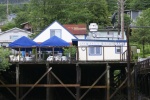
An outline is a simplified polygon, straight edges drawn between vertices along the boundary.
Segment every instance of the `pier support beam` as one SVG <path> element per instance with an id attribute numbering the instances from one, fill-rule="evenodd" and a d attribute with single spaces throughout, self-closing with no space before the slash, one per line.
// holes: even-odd
<path id="1" fill-rule="evenodd" d="M 16 85 L 19 85 L 19 64 L 17 62 L 16 67 Z M 16 87 L 16 100 L 19 100 L 19 87 Z"/>
<path id="2" fill-rule="evenodd" d="M 109 71 L 110 67 L 107 63 L 106 68 L 107 71 L 106 76 L 106 87 L 107 85 L 106 92 L 106 100 L 110 100 L 110 69 Z"/>
<path id="3" fill-rule="evenodd" d="M 76 78 L 76 84 L 81 84 L 81 69 L 79 65 L 77 63 L 76 66 L 76 73 L 77 71 Z M 76 100 L 79 100 L 80 96 L 80 87 L 76 87 Z"/>
<path id="4" fill-rule="evenodd" d="M 134 100 L 138 100 L 137 96 L 138 98 L 137 90 L 138 92 L 137 87 L 137 81 L 138 83 L 137 79 L 138 75 L 137 77 L 137 63 L 134 67 Z"/>
<path id="5" fill-rule="evenodd" d="M 46 100 L 50 100 L 50 88 L 48 86 L 46 89 Z M 47 84 L 50 84 L 50 73 L 47 73 Z M 49 64 L 46 64 L 46 69 L 48 72 L 49 66 Z"/>
<path id="6" fill-rule="evenodd" d="M 30 87 L 30 89 L 18 100 L 23 100 L 30 92 L 31 90 L 35 88 L 35 87 L 47 74 L 48 73 L 51 71 L 52 67 L 51 67 L 38 79 L 34 85 Z"/>
<path id="7" fill-rule="evenodd" d="M 85 91 L 82 95 L 79 100 L 82 100 L 87 93 L 92 89 L 103 76 L 107 73 L 107 69 L 95 80 L 97 81 L 93 81 L 95 82 L 86 90 L 88 91 Z"/>

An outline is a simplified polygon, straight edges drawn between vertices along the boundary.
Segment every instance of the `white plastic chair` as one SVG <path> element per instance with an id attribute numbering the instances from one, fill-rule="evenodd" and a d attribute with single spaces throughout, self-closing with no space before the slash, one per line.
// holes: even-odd
<path id="1" fill-rule="evenodd" d="M 61 56 L 55 56 L 55 61 L 61 61 Z"/>
<path id="2" fill-rule="evenodd" d="M 61 59 L 63 61 L 67 61 L 67 57 L 66 56 L 62 56 Z"/>
<path id="3" fill-rule="evenodd" d="M 53 61 L 53 56 L 49 56 L 47 59 L 47 61 Z"/>
<path id="4" fill-rule="evenodd" d="M 13 61 L 14 57 L 14 55 L 9 55 L 10 61 Z"/>

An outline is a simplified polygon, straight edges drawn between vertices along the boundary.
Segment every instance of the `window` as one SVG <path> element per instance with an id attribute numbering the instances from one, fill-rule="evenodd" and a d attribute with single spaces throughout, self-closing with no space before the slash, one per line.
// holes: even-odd
<path id="1" fill-rule="evenodd" d="M 89 49 L 89 54 L 90 56 L 94 56 L 101 55 L 101 47 L 99 46 L 90 46 Z"/>
<path id="2" fill-rule="evenodd" d="M 120 46 L 121 47 L 117 46 L 119 47 L 115 47 L 115 53 L 119 54 L 122 53 L 122 47 Z"/>
<path id="3" fill-rule="evenodd" d="M 16 35 L 11 35 L 10 38 L 10 40 L 16 40 L 20 38 L 20 36 Z"/>
<path id="4" fill-rule="evenodd" d="M 60 39 L 61 37 L 61 29 L 51 29 L 50 32 L 50 37 L 55 36 L 59 37 Z"/>
<path id="5" fill-rule="evenodd" d="M 114 36 L 114 32 L 108 32 L 108 36 L 109 35 L 113 37 Z"/>

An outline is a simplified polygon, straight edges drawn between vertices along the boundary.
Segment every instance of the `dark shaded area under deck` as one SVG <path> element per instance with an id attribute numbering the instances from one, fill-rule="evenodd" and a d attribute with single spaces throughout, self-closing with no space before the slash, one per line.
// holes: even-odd
<path id="1" fill-rule="evenodd" d="M 114 71 L 117 70 L 121 70 L 123 75 L 121 78 L 121 83 L 125 78 L 126 76 L 125 67 L 127 67 L 127 62 L 77 62 L 79 63 L 69 64 L 48 64 L 52 69 L 51 71 L 59 78 L 61 82 L 63 82 L 74 95 L 76 97 L 77 94 L 76 89 L 79 88 L 80 90 L 80 97 L 88 90 L 97 79 L 106 69 L 106 67 L 107 63 L 110 67 L 110 87 L 114 87 Z M 75 100 L 75 99 L 60 83 L 52 74 L 49 75 L 49 79 L 48 81 L 47 79 L 47 75 L 35 86 L 23 100 L 46 100 L 47 88 L 45 87 L 50 87 L 49 90 L 49 98 L 52 100 Z M 29 63 L 31 64 L 19 64 L 20 73 L 19 74 L 19 82 L 22 86 L 19 87 L 19 98 L 20 98 L 29 90 L 31 86 L 36 83 L 36 82 L 47 70 L 47 64 L 35 64 Z M 106 79 L 106 75 L 104 75 L 88 93 L 84 96 L 82 100 L 97 100 L 101 99 L 102 100 L 106 100 L 106 85 L 107 81 Z M 11 65 L 10 69 L 5 72 L 2 73 L 3 78 L 2 81 L 6 84 L 10 84 L 10 87 L 13 92 L 16 93 L 16 86 L 12 87 L 11 85 L 16 84 L 16 64 Z M 16 100 L 16 98 L 4 87 L 0 87 L 0 93 L 10 100 Z M 77 83 L 77 64 L 81 69 L 81 82 Z M 53 84 L 53 86 L 46 86 L 47 82 L 47 81 L 51 84 Z M 134 66 L 134 62 L 132 62 L 131 64 L 132 68 Z M 126 89 L 124 88 L 124 92 L 126 95 Z M 66 84 L 74 85 L 69 87 L 70 86 Z M 110 92 L 111 94 L 111 89 Z"/>

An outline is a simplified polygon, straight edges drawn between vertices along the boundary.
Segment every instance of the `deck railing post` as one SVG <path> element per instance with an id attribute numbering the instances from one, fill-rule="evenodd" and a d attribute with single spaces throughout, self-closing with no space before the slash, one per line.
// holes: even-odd
<path id="1" fill-rule="evenodd" d="M 77 45 L 76 49 L 77 55 L 76 59 L 77 57 L 77 61 L 79 61 L 79 49 Z"/>
<path id="2" fill-rule="evenodd" d="M 88 61 L 88 50 L 87 52 L 88 48 L 87 50 L 88 47 L 86 47 L 86 61 Z"/>
<path id="3" fill-rule="evenodd" d="M 52 47 L 52 50 L 53 54 L 52 52 L 53 56 L 53 62 L 54 60 L 54 47 Z"/>
<path id="4" fill-rule="evenodd" d="M 34 49 L 36 49 L 35 52 L 35 60 L 37 63 L 37 55 L 38 57 L 37 52 L 37 47 Z"/>
<path id="5" fill-rule="evenodd" d="M 21 53 L 20 52 L 20 47 L 19 49 L 18 60 L 19 63 L 20 61 L 20 57 Z"/>
<path id="6" fill-rule="evenodd" d="M 104 45 L 103 48 L 103 52 L 102 50 L 103 54 L 103 62 L 105 58 L 104 55 Z"/>
<path id="7" fill-rule="evenodd" d="M 71 57 L 72 53 L 72 48 L 74 47 L 70 47 L 70 52 L 69 50 L 70 54 L 70 62 L 72 62 L 72 55 Z"/>
<path id="8" fill-rule="evenodd" d="M 120 51 L 121 49 L 120 54 L 120 62 L 121 60 L 121 55 L 122 51 L 121 53 L 122 49 L 120 45 Z"/>

